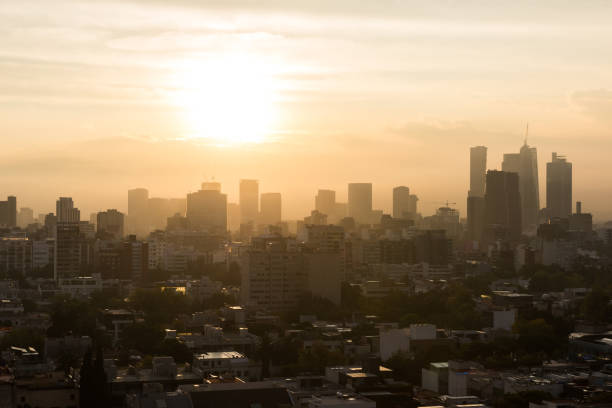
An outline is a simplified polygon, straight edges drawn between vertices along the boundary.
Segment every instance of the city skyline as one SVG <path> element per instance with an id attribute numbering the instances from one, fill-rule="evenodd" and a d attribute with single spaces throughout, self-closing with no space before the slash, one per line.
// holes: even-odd
<path id="1" fill-rule="evenodd" d="M 310 213 L 310 211 L 317 208 L 316 198 L 318 193 L 328 191 L 334 191 L 335 201 L 339 205 L 348 205 L 350 185 L 368 184 L 372 190 L 371 197 L 371 203 L 369 211 L 378 210 L 385 214 L 394 214 L 394 200 L 396 188 L 406 188 L 401 185 L 394 185 L 387 190 L 376 183 L 371 182 L 347 183 L 338 189 L 332 189 L 318 188 L 307 202 L 287 210 L 287 202 L 295 202 L 295 197 L 287 196 L 283 191 L 272 193 L 267 189 L 261 190 L 260 185 L 260 180 L 239 178 L 236 182 L 237 194 L 228 193 L 232 188 L 213 178 L 213 181 L 204 181 L 199 184 L 202 190 L 214 190 L 221 191 L 227 198 L 227 205 L 240 205 L 240 185 L 244 182 L 254 184 L 257 191 L 253 191 L 254 196 L 249 199 L 256 208 L 251 211 L 250 219 L 254 219 L 255 214 L 260 214 L 259 203 L 260 197 L 270 194 L 281 194 L 283 202 L 281 216 L 282 220 L 299 220 Z M 517 153 L 503 153 L 499 166 L 491 167 L 491 159 L 488 146 L 473 146 L 465 153 L 468 162 L 466 172 L 466 188 L 462 197 L 452 197 L 437 201 L 415 194 L 419 203 L 419 213 L 425 216 L 434 213 L 447 202 L 452 202 L 454 208 L 460 211 L 461 218 L 467 218 L 468 208 L 465 196 L 472 195 L 481 196 L 480 193 L 475 193 L 471 191 L 472 178 L 485 167 L 486 171 L 494 170 L 517 171 L 512 166 L 517 166 L 519 161 L 515 163 L 510 160 L 520 157 Z M 128 189 L 128 196 L 134 192 L 147 195 L 145 199 L 154 201 L 165 200 L 183 200 L 191 194 L 196 193 L 199 189 L 190 190 L 172 197 L 151 194 L 149 187 L 136 187 Z M 538 209 L 546 209 L 548 167 L 541 164 L 535 184 L 539 186 L 539 194 L 542 198 Z M 81 219 L 87 220 L 86 214 L 92 214 L 111 208 L 118 209 L 126 214 L 130 213 L 127 196 L 124 200 L 115 206 L 93 208 L 84 210 Z M 589 210 L 600 223 L 609 220 L 605 216 L 606 212 L 598 214 L 593 210 L 594 204 L 574 195 L 569 197 L 570 207 L 577 201 L 585 202 Z M 537 147 L 527 145 L 525 140 L 521 150 L 528 149 L 530 157 L 535 158 L 534 167 L 538 171 L 538 160 Z M 473 168 L 474 150 L 484 148 L 483 153 L 478 153 L 485 161 Z M 54 210 L 45 211 L 19 201 L 17 208 L 33 208 L 37 214 L 46 214 Z M 571 183 L 576 187 L 574 172 L 571 172 Z M 556 154 L 565 159 L 565 155 L 552 152 L 554 158 Z M 534 229 L 524 225 L 523 229 Z M 484 184 L 478 188 L 486 188 Z M 330 217 L 335 218 L 333 212 Z M 161 224 L 157 228 L 163 228 Z M 165 222 L 160 219 L 159 223 Z M 179 205 L 178 201 L 174 206 Z M 174 213 L 172 209 L 169 213 Z M 534 217 L 538 217 L 536 213 Z"/>
<path id="2" fill-rule="evenodd" d="M 374 182 L 374 207 L 391 209 L 391 197 L 379 193 L 404 184 L 421 193 L 423 210 L 431 214 L 439 201 L 449 200 L 463 203 L 466 157 L 458 152 L 475 145 L 488 145 L 491 168 L 498 168 L 503 153 L 512 152 L 522 143 L 525 123 L 530 122 L 529 144 L 538 147 L 538 161 L 544 164 L 554 150 L 568 155 L 576 163 L 584 163 L 575 173 L 575 196 L 589 205 L 598 220 L 612 218 L 612 211 L 604 203 L 612 199 L 609 176 L 611 63 L 600 50 L 609 48 L 612 37 L 606 17 L 612 5 L 597 1 L 590 5 L 516 2 L 495 5 L 482 1 L 469 1 L 459 9 L 451 5 L 388 1 L 356 5 L 345 2 L 240 2 L 178 2 L 172 5 L 150 0 L 117 3 L 57 1 L 51 10 L 40 7 L 41 1 L 28 0 L 19 4 L 5 3 L 0 8 L 5 33 L 0 63 L 3 120 L 0 126 L 0 183 L 3 192 L 18 195 L 23 203 L 47 211 L 58 194 L 77 197 L 85 213 L 99 203 L 110 209 L 124 206 L 123 190 L 146 185 L 156 196 L 169 197 L 196 190 L 202 178 L 216 176 L 226 187 L 245 177 L 262 180 L 262 189 L 283 192 L 288 219 L 306 213 L 312 194 L 319 188 L 341 189 L 346 182 Z M 225 94 L 241 102 L 233 113 Z M 238 188 L 232 187 L 227 198 L 234 203 Z M 220 106 L 211 105 L 209 94 L 216 95 Z M 209 83 L 203 76 L 219 79 L 218 83 Z"/>

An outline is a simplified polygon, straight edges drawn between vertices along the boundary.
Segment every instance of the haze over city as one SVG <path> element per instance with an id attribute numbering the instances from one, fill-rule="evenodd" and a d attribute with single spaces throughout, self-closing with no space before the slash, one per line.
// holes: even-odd
<path id="1" fill-rule="evenodd" d="M 485 145 L 489 147 L 488 168 L 501 168 L 502 153 L 517 151 L 523 143 L 526 122 L 530 124 L 528 143 L 538 149 L 540 180 L 553 151 L 565 154 L 574 165 L 574 199 L 583 201 L 597 221 L 612 218 L 608 203 L 612 200 L 609 153 L 612 149 L 612 58 L 612 29 L 608 20 L 612 6 L 609 2 L 509 2 L 467 1 L 458 6 L 448 2 L 262 1 L 197 1 L 52 2 L 30 0 L 1 3 L 0 94 L 0 191 L 19 196 L 19 204 L 51 213 L 58 195 L 73 197 L 85 215 L 106 208 L 127 209 L 126 189 L 146 186 L 154 197 L 181 197 L 214 177 L 232 202 L 238 201 L 238 182 L 242 177 L 260 180 L 260 190 L 283 193 L 283 219 L 300 219 L 310 211 L 318 187 L 337 190 L 339 200 L 346 201 L 347 182 L 373 182 L 373 206 L 391 212 L 391 187 L 406 184 L 419 195 L 420 212 L 431 215 L 445 200 L 455 202 L 464 215 L 470 146 Z M 540 183 L 540 196 L 545 197 L 544 185 Z"/>

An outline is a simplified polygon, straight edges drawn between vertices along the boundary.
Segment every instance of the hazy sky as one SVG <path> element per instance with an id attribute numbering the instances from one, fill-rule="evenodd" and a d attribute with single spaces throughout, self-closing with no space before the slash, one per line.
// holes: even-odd
<path id="1" fill-rule="evenodd" d="M 489 146 L 489 168 L 500 168 L 502 152 L 517 152 L 523 142 L 525 123 L 530 122 L 529 144 L 538 147 L 542 206 L 545 202 L 545 164 L 554 150 L 567 156 L 574 165 L 574 200 L 583 200 L 585 210 L 594 212 L 598 219 L 612 218 L 612 35 L 611 1 L 403 1 L 399 0 L 209 1 L 184 0 L 82 1 L 23 0 L 0 2 L 0 195 L 17 194 L 19 206 L 32 206 L 36 212 L 52 211 L 57 195 L 71 195 L 84 214 L 105 208 L 127 209 L 127 188 L 148 187 L 152 196 L 180 196 L 197 189 L 202 179 L 216 177 L 231 201 L 236 201 L 239 178 L 258 178 L 261 192 L 282 191 L 285 217 L 302 218 L 312 207 L 316 188 L 336 188 L 339 200 L 346 200 L 346 182 L 374 182 L 374 207 L 390 211 L 392 186 L 407 185 L 420 197 L 422 213 L 429 214 L 445 200 L 456 202 L 463 215 L 468 185 L 469 146 Z"/>

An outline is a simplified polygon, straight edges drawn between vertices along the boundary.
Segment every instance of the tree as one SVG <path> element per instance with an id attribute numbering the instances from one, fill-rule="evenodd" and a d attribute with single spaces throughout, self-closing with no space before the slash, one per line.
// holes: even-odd
<path id="1" fill-rule="evenodd" d="M 345 363 L 345 359 L 342 352 L 334 350 L 329 350 L 322 342 L 316 342 L 308 349 L 302 350 L 300 351 L 298 361 L 301 371 L 319 374 L 323 374 L 326 366 L 341 365 Z"/>
<path id="2" fill-rule="evenodd" d="M 519 334 L 519 344 L 524 351 L 531 353 L 543 352 L 550 355 L 556 350 L 560 343 L 559 340 L 555 334 L 552 326 L 543 319 L 539 318 L 537 319 L 527 321 L 523 320 L 518 320 L 512 330 Z"/>
<path id="3" fill-rule="evenodd" d="M 180 342 L 175 339 L 167 339 L 162 342 L 158 352 L 155 354 L 172 356 L 177 363 L 192 363 L 193 357 L 193 353 L 184 343 Z"/>
<path id="4" fill-rule="evenodd" d="M 598 323 L 605 323 L 610 321 L 612 311 L 610 309 L 609 303 L 610 299 L 607 294 L 600 290 L 594 290 L 586 296 L 582 302 L 580 309 L 583 318 Z"/>

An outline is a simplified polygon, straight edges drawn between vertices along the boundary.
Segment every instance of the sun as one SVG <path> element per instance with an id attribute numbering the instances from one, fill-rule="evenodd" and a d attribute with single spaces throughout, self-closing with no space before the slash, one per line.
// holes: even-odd
<path id="1" fill-rule="evenodd" d="M 182 65 L 175 75 L 176 88 L 172 95 L 173 103 L 178 106 L 188 139 L 205 139 L 219 145 L 230 145 L 250 143 L 260 143 L 266 140 L 271 132 L 277 113 L 275 103 L 278 86 L 274 73 L 273 66 L 256 57 L 246 54 L 232 54 L 204 61 L 190 62 Z"/>

